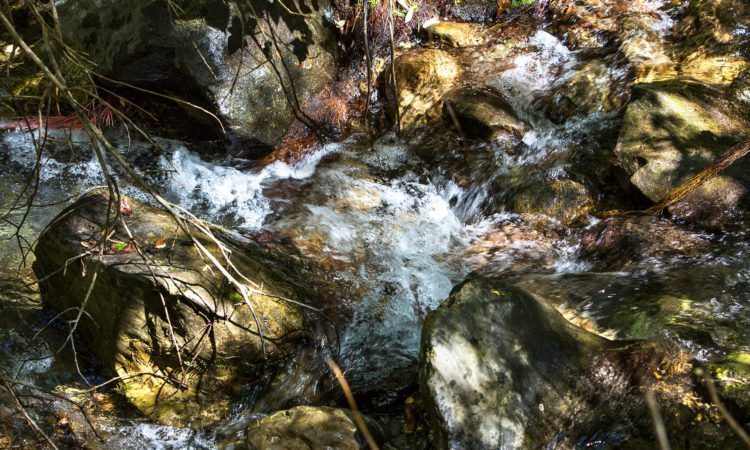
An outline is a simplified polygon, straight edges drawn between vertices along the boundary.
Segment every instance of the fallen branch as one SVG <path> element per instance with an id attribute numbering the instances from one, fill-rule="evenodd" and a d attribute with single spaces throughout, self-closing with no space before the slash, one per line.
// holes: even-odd
<path id="1" fill-rule="evenodd" d="M 378 446 L 366 425 L 363 418 L 360 413 L 352 393 L 351 389 L 340 368 L 331 357 L 326 358 L 326 362 L 334 374 L 343 391 L 358 427 L 364 436 L 368 444 L 372 450 L 378 450 L 380 446 Z"/>

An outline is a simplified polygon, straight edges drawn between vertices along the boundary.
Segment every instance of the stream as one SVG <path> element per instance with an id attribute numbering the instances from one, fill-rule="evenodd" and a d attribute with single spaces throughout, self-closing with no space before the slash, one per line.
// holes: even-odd
<path id="1" fill-rule="evenodd" d="M 341 333 L 339 362 L 354 387 L 394 386 L 394 392 L 407 388 L 397 373 L 414 373 L 419 357 L 421 327 L 426 315 L 440 306 L 459 282 L 478 274 L 507 277 L 541 292 L 557 306 L 590 323 L 602 335 L 612 338 L 673 339 L 695 359 L 704 362 L 733 351 L 747 351 L 750 336 L 750 247 L 743 225 L 721 231 L 695 231 L 709 246 L 689 262 L 655 254 L 626 269 L 604 270 L 580 255 L 581 235 L 602 221 L 591 216 L 572 227 L 546 215 L 509 212 L 509 198 L 537 183 L 579 176 L 588 161 L 609 158 L 621 124 L 621 115 L 601 108 L 553 121 L 541 106 L 584 68 L 589 56 L 569 48 L 554 35 L 540 29 L 527 37 L 509 66 L 487 78 L 487 84 L 504 95 L 518 117 L 530 126 L 518 143 L 430 140 L 430 136 L 356 133 L 339 142 L 318 146 L 295 163 L 274 162 L 259 169 L 239 158 L 202 155 L 196 145 L 155 137 L 157 147 L 116 127 L 107 132 L 121 153 L 169 200 L 210 221 L 252 239 L 265 233 L 284 241 L 303 256 L 326 266 L 325 283 L 338 291 L 335 301 L 352 312 Z M 9 277 L 23 262 L 22 252 L 60 211 L 85 192 L 105 183 L 100 167 L 83 132 L 51 130 L 42 160 L 39 191 L 28 217 L 13 213 L 0 226 L 0 268 Z M 80 384 L 75 361 L 57 350 L 65 336 L 62 326 L 42 328 L 55 314 L 42 308 L 31 292 L 28 297 L 0 294 L 0 364 L 20 380 L 50 389 Z M 226 438 L 242 436 L 244 424 L 256 414 L 247 400 L 238 398 L 228 419 L 204 431 L 159 425 L 124 407 L 97 421 L 107 436 L 104 449 L 213 449 Z M 6 210 L 33 171 L 36 133 L 14 130 L 0 133 L 0 210 Z M 667 34 L 675 22 L 655 0 L 649 3 L 656 17 L 653 32 Z M 598 83 L 628 84 L 629 71 L 614 64 Z M 152 201 L 115 171 L 125 194 L 146 202 Z M 513 242 L 497 251 L 493 239 L 505 232 Z M 104 381 L 91 369 L 82 369 L 91 380 Z M 290 378 L 300 383 L 315 381 L 299 376 Z M 454 174 L 469 170 L 469 181 Z M 607 185 L 591 173 L 592 184 Z M 30 259 L 21 272 L 30 277 Z M 425 163 L 424 152 L 439 156 Z M 20 240 L 13 233 L 21 219 Z M 554 232 L 529 232 L 530 227 Z M 389 404 L 388 398 L 373 401 Z"/>

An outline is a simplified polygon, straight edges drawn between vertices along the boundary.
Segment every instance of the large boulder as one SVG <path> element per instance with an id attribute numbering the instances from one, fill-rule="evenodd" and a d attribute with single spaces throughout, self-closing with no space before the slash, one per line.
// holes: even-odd
<path id="1" fill-rule="evenodd" d="M 105 191 L 93 191 L 62 212 L 43 232 L 36 246 L 35 272 L 41 281 L 46 305 L 70 320 L 76 320 L 76 348 L 90 350 L 112 375 L 118 376 L 125 396 L 142 411 L 165 423 L 200 426 L 216 420 L 227 412 L 229 395 L 242 387 L 242 380 L 254 380 L 268 365 L 267 360 L 288 354 L 303 335 L 304 319 L 299 307 L 283 299 L 294 297 L 293 288 L 277 276 L 255 257 L 249 257 L 227 242 L 222 250 L 215 241 L 198 229 L 191 229 L 192 236 L 223 264 L 230 262 L 245 278 L 236 275 L 246 286 L 254 288 L 247 301 L 221 274 L 166 212 L 131 199 L 122 200 L 122 216 L 115 218 L 119 208 Z"/>
<path id="2" fill-rule="evenodd" d="M 652 422 L 643 398 L 645 389 L 654 392 L 672 441 L 680 448 L 706 448 L 741 447 L 730 428 L 710 423 L 695 426 L 695 419 L 710 412 L 711 403 L 697 395 L 691 375 L 692 364 L 682 353 L 654 344 L 631 342 L 612 342 L 572 325 L 541 298 L 495 280 L 475 279 L 457 287 L 447 302 L 427 318 L 423 333 L 420 375 L 421 390 L 438 448 L 571 448 L 593 446 L 640 448 L 655 441 Z"/>
<path id="3" fill-rule="evenodd" d="M 654 202 L 660 201 L 673 189 L 712 163 L 726 152 L 731 146 L 747 136 L 748 124 L 730 101 L 723 96 L 721 91 L 685 82 L 676 82 L 642 85 L 637 88 L 624 116 L 616 150 L 617 160 L 630 177 L 631 182 L 642 192 Z M 703 184 L 699 190 L 684 200 L 683 207 L 671 212 L 690 211 L 682 216 L 687 218 L 694 217 L 711 224 L 744 214 L 744 204 L 750 179 L 747 160 L 740 160 L 728 168 L 719 176 Z"/>
<path id="4" fill-rule="evenodd" d="M 569 404 L 568 416 L 573 416 L 583 409 L 579 399 L 565 399 L 573 374 L 578 374 L 589 353 L 601 349 L 605 343 L 600 338 L 577 331 L 560 316 L 555 316 L 546 305 L 514 289 L 493 281 L 475 280 L 458 287 L 442 307 L 428 316 L 423 329 L 420 381 L 431 420 L 437 427 L 440 448 L 517 448 L 528 445 L 531 436 L 542 431 L 542 424 L 557 414 L 556 405 Z"/>
<path id="5" fill-rule="evenodd" d="M 182 15 L 170 3 L 154 0 L 70 0 L 59 6 L 59 14 L 65 38 L 74 47 L 87 53 L 100 72 L 126 82 L 175 93 L 208 104 L 239 138 L 271 145 L 279 144 L 295 117 L 294 109 L 312 98 L 333 78 L 334 68 L 335 38 L 322 13 L 328 2 L 315 0 L 296 2 L 286 5 L 279 2 L 256 2 L 251 10 L 231 8 L 225 2 L 189 0 L 178 2 Z"/>

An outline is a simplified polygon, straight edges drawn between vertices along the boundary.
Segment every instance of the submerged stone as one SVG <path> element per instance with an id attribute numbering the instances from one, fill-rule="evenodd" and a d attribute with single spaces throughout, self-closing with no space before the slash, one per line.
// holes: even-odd
<path id="1" fill-rule="evenodd" d="M 299 406 L 291 409 L 277 412 L 253 422 L 247 429 L 245 442 L 247 450 L 293 450 L 326 449 L 359 450 L 368 447 L 360 443 L 356 426 L 348 413 L 343 410 L 329 407 Z"/>
<path id="2" fill-rule="evenodd" d="M 630 270 L 653 267 L 653 262 L 658 261 L 663 263 L 668 261 L 672 264 L 693 262 L 693 258 L 710 249 L 710 243 L 705 236 L 667 220 L 648 215 L 633 215 L 631 216 L 621 216 L 604 220 L 587 229 L 581 236 L 579 253 L 582 258 L 593 265 L 595 270 Z"/>

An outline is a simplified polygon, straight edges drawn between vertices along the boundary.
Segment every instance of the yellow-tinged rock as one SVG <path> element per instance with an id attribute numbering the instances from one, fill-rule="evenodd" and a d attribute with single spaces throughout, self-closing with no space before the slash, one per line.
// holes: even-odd
<path id="1" fill-rule="evenodd" d="M 440 111 L 433 107 L 437 105 L 443 95 L 451 90 L 459 80 L 463 71 L 456 59 L 445 50 L 428 48 L 420 48 L 402 54 L 396 61 L 396 78 L 398 86 L 398 98 L 397 102 L 400 113 L 402 130 L 408 130 L 424 124 L 431 118 L 437 117 Z"/>
<path id="2" fill-rule="evenodd" d="M 448 44 L 454 47 L 464 47 L 480 45 L 484 42 L 483 35 L 483 30 L 480 25 L 472 23 L 444 22 L 439 22 L 425 28 L 428 39 L 440 41 Z"/>
<path id="3" fill-rule="evenodd" d="M 702 51 L 698 51 L 691 54 L 685 58 L 680 66 L 680 73 L 684 76 L 694 80 L 710 84 L 725 85 L 731 84 L 741 73 L 750 67 L 750 63 L 744 58 L 735 56 L 708 56 Z"/>

